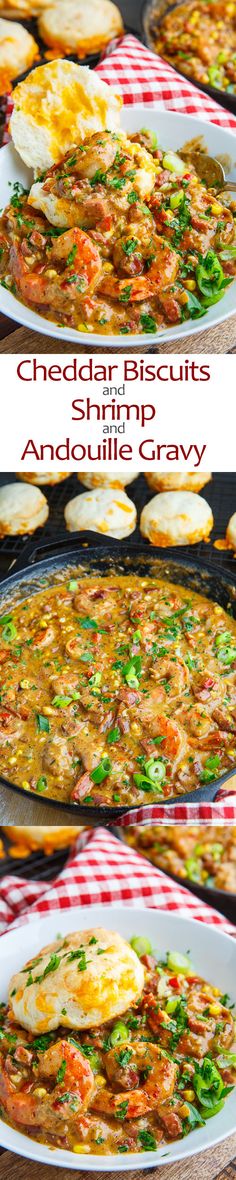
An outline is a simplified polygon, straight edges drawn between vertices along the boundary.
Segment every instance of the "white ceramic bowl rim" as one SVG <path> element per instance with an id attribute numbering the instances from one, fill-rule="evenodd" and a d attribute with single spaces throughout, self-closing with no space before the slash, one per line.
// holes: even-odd
<path id="1" fill-rule="evenodd" d="M 30 915 L 27 923 L 3 936 L 1 940 L 1 991 L 0 1000 L 6 999 L 8 984 L 12 974 L 30 957 L 38 952 L 39 948 L 53 940 L 59 931 L 62 935 L 77 929 L 84 929 L 102 925 L 109 929 L 117 930 L 126 938 L 144 934 L 161 956 L 169 949 L 184 953 L 188 950 L 197 972 L 236 999 L 235 983 L 236 973 L 236 941 L 213 926 L 165 911 L 127 907 L 94 905 L 87 907 L 72 907 L 66 911 L 55 910 L 45 918 Z M 235 1092 L 231 1092 L 226 1100 L 223 1110 L 216 1116 L 206 1122 L 205 1126 L 192 1132 L 184 1139 L 160 1148 L 155 1152 L 144 1152 L 113 1156 L 79 1155 L 60 1149 L 51 1149 L 14 1130 L 0 1118 L 0 1142 L 3 1147 L 35 1161 L 64 1167 L 71 1170 L 96 1171 L 107 1173 L 134 1170 L 172 1163 L 203 1151 L 227 1138 L 236 1128 Z"/>

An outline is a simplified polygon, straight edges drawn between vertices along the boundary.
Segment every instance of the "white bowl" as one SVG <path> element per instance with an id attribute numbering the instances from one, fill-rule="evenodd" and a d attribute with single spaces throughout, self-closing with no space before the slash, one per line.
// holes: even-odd
<path id="1" fill-rule="evenodd" d="M 225 294 L 220 302 L 212 306 L 200 320 L 187 320 L 181 325 L 176 325 L 158 333 L 131 334 L 124 339 L 124 335 L 104 336 L 91 332 L 80 332 L 68 327 L 60 327 L 26 307 L 4 287 L 0 286 L 0 311 L 14 320 L 31 329 L 60 340 L 80 344 L 104 346 L 104 353 L 110 348 L 120 347 L 127 350 L 130 345 L 143 346 L 166 341 L 170 342 L 178 338 L 184 339 L 189 333 L 194 334 L 214 326 L 230 317 L 236 309 L 236 283 L 233 282 L 226 290 Z M 199 118 L 161 110 L 160 105 L 138 104 L 130 108 L 124 106 L 121 118 L 122 126 L 128 133 L 132 133 L 145 126 L 156 132 L 160 146 L 176 150 L 197 136 L 202 136 L 210 155 L 217 157 L 227 156 L 231 162 L 230 179 L 236 179 L 236 142 L 233 133 L 206 122 Z M 33 179 L 33 173 L 23 165 L 11 143 L 1 150 L 0 197 L 0 207 L 4 208 L 9 202 L 12 190 L 10 186 L 16 181 L 21 182 L 25 188 L 29 188 Z"/>
<path id="2" fill-rule="evenodd" d="M 205 979 L 229 994 L 232 1000 L 236 1000 L 236 942 L 213 927 L 183 917 L 150 909 L 96 905 L 82 908 L 77 907 L 64 911 L 55 911 L 45 919 L 32 917 L 28 924 L 1 937 L 1 975 L 0 1002 L 6 999 L 9 980 L 22 964 L 55 938 L 58 933 L 64 935 L 71 931 L 99 926 L 118 931 L 128 940 L 134 935 L 145 935 L 161 956 L 169 949 L 185 953 L 189 951 L 195 969 Z M 77 1155 L 63 1149 L 51 1149 L 16 1131 L 0 1119 L 0 1143 L 3 1147 L 40 1163 L 55 1165 L 75 1170 L 96 1171 L 107 1173 L 141 1169 L 174 1162 L 205 1150 L 223 1140 L 236 1130 L 235 1092 L 231 1091 L 220 1114 L 207 1121 L 205 1126 L 192 1132 L 184 1139 L 152 1151 L 113 1156 Z"/>

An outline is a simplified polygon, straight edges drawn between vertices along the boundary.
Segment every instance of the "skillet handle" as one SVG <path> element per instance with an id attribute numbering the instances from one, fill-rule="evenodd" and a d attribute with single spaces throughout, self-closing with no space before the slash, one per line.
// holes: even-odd
<path id="1" fill-rule="evenodd" d="M 4 581 L 6 577 L 12 573 L 18 573 L 27 566 L 30 562 L 30 555 L 33 544 L 32 538 L 28 538 L 27 542 L 22 541 L 21 547 L 18 556 L 13 558 L 10 564 L 6 575 L 6 572 L 0 574 L 0 582 Z"/>
<path id="2" fill-rule="evenodd" d="M 42 560 L 46 558 L 59 556 L 65 552 L 70 548 L 70 552 L 74 549 L 75 557 L 79 555 L 80 549 L 84 547 L 96 549 L 104 546 L 104 536 L 88 530 L 84 530 L 71 536 L 71 541 L 68 537 L 42 542 L 38 539 L 30 537 L 26 542 L 22 541 L 19 555 L 11 562 L 8 570 L 8 574 L 20 572 Z M 5 579 L 6 575 L 5 573 L 0 576 L 0 581 Z M 113 544 L 119 546 L 119 541 L 112 540 Z"/>

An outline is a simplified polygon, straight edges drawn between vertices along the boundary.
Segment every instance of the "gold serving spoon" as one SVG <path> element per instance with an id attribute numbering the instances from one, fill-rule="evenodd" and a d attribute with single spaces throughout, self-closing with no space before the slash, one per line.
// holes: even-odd
<path id="1" fill-rule="evenodd" d="M 200 180 L 205 181 L 208 188 L 216 188 L 219 195 L 222 191 L 236 192 L 236 182 L 226 180 L 224 169 L 221 163 L 216 159 L 200 151 L 194 150 L 195 151 L 181 152 L 182 158 L 187 160 L 193 165 Z"/>

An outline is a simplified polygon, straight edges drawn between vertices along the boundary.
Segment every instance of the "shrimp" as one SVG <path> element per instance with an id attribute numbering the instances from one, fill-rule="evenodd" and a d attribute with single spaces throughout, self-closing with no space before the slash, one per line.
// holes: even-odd
<path id="1" fill-rule="evenodd" d="M 161 237 L 156 237 L 153 244 L 153 249 L 155 252 L 155 257 L 146 274 L 127 279 L 116 277 L 114 274 L 104 275 L 101 283 L 99 287 L 99 291 L 123 303 L 137 302 L 142 301 L 159 294 L 160 291 L 169 286 L 175 281 L 179 265 L 179 259 L 177 253 L 169 248 Z"/>
<path id="2" fill-rule="evenodd" d="M 83 654 L 84 650 L 84 634 L 80 636 L 79 635 L 69 639 L 65 645 L 65 649 L 66 653 L 71 659 L 76 661 L 80 659 Z"/>
<path id="3" fill-rule="evenodd" d="M 90 179 L 94 178 L 99 170 L 103 173 L 108 171 L 114 163 L 117 152 L 117 142 L 116 138 L 113 139 L 110 132 L 99 132 L 92 135 L 88 142 L 79 146 L 74 154 L 75 156 L 75 162 L 73 165 L 73 171 L 80 176 Z"/>
<path id="4" fill-rule="evenodd" d="M 1 709 L 0 712 L 0 744 L 7 744 L 15 740 L 15 738 L 20 736 L 22 729 L 22 720 L 11 710 L 5 710 Z"/>
<path id="5" fill-rule="evenodd" d="M 52 304 L 59 308 L 63 306 L 63 297 L 68 299 L 68 291 L 71 291 L 71 297 L 77 294 L 82 295 L 93 287 L 101 271 L 101 261 L 99 251 L 95 245 L 83 231 L 78 228 L 74 228 L 65 232 L 54 242 L 50 252 L 50 263 L 60 263 L 64 264 L 62 272 L 59 273 L 46 265 L 37 262 L 29 246 L 29 255 L 26 260 L 23 251 L 23 243 L 14 242 L 10 254 L 11 270 L 23 299 L 27 302 L 39 304 Z M 65 277 L 65 263 L 68 271 Z M 33 270 L 34 260 L 36 264 Z"/>
<path id="6" fill-rule="evenodd" d="M 158 712 L 158 707 L 160 703 L 159 692 L 158 688 L 154 688 L 148 695 L 141 698 L 139 705 L 139 716 L 143 724 L 147 729 L 149 735 L 153 738 L 162 737 L 161 748 L 161 753 L 174 764 L 173 769 L 185 752 L 186 742 L 186 736 L 181 727 L 174 721 L 168 718 L 163 714 Z"/>
<path id="7" fill-rule="evenodd" d="M 153 678 L 159 682 L 160 686 L 163 686 L 162 699 L 165 699 L 165 694 L 168 694 L 168 699 L 175 700 L 184 693 L 188 686 L 189 680 L 189 670 L 183 661 L 179 659 L 164 658 L 163 660 L 158 659 L 153 668 Z"/>
<path id="8" fill-rule="evenodd" d="M 52 694 L 53 698 L 57 695 L 69 697 L 78 690 L 78 674 L 74 671 L 69 668 L 64 670 L 60 673 L 55 673 L 50 677 L 50 681 L 52 688 Z"/>
<path id="9" fill-rule="evenodd" d="M 34 270 L 29 269 L 29 264 L 25 259 L 23 251 L 23 243 L 15 241 L 10 250 L 10 260 L 12 276 L 15 279 L 23 300 L 38 304 L 48 304 L 52 295 L 52 282 L 46 275 L 44 270 L 42 270 L 42 265 Z M 29 250 L 30 264 L 33 258 Z"/>
<path id="10" fill-rule="evenodd" d="M 104 1114 L 113 1115 L 118 1118 L 131 1119 L 141 1117 L 148 1112 L 161 1106 L 164 1102 L 172 1097 L 175 1085 L 177 1072 L 177 1065 L 163 1056 L 159 1048 L 151 1043 L 134 1043 L 128 1047 L 133 1072 L 137 1073 L 139 1084 L 141 1079 L 141 1088 L 131 1090 L 128 1086 L 127 1069 L 125 1069 L 126 1079 L 126 1088 L 117 1094 L 105 1089 L 96 1095 L 93 1106 L 96 1111 Z M 114 1071 L 116 1077 L 116 1057 L 122 1057 L 122 1053 L 113 1052 L 113 1058 L 109 1052 L 108 1072 L 111 1080 Z"/>
<path id="11" fill-rule="evenodd" d="M 53 641 L 55 637 L 55 633 L 53 627 L 49 626 L 46 628 L 41 627 L 39 631 L 36 632 L 33 638 L 32 643 L 32 648 L 43 648 L 50 645 Z"/>
<path id="12" fill-rule="evenodd" d="M 63 1123 L 76 1121 L 79 1113 L 87 1109 L 94 1091 L 94 1077 L 89 1062 L 77 1047 L 64 1040 L 59 1040 L 43 1054 L 38 1066 L 38 1078 L 44 1080 L 55 1078 L 54 1088 L 49 1091 L 42 1085 L 33 1084 L 30 1089 L 26 1079 L 22 1074 L 22 1089 L 16 1088 L 3 1063 L 0 1078 L 0 1097 L 7 1115 L 14 1123 L 27 1126 L 44 1126 L 53 1131 L 63 1129 Z M 18 1087 L 19 1079 L 19 1073 L 16 1078 Z"/>
<path id="13" fill-rule="evenodd" d="M 0 652 L 0 664 L 1 664 L 5 663 L 8 658 L 8 650 L 6 649 L 1 649 Z"/>
<path id="14" fill-rule="evenodd" d="M 201 674 L 194 678 L 192 689 L 194 695 L 199 702 L 209 702 L 209 704 L 220 703 L 224 695 L 225 687 L 220 677 L 214 673 L 215 674 Z"/>
<path id="15" fill-rule="evenodd" d="M 82 293 L 93 287 L 100 274 L 102 265 L 99 250 L 86 233 L 77 227 L 73 229 L 69 229 L 54 241 L 50 254 L 50 260 L 65 264 L 69 271 L 68 276 L 63 273 L 63 289 L 73 279 L 75 283 Z"/>
<path id="16" fill-rule="evenodd" d="M 187 727 L 188 731 L 190 744 L 196 746 L 196 739 L 204 743 L 210 732 L 213 731 L 213 724 L 210 716 L 206 711 L 206 707 L 200 704 L 196 705 L 197 706 L 188 705 L 179 711 L 182 723 Z"/>

